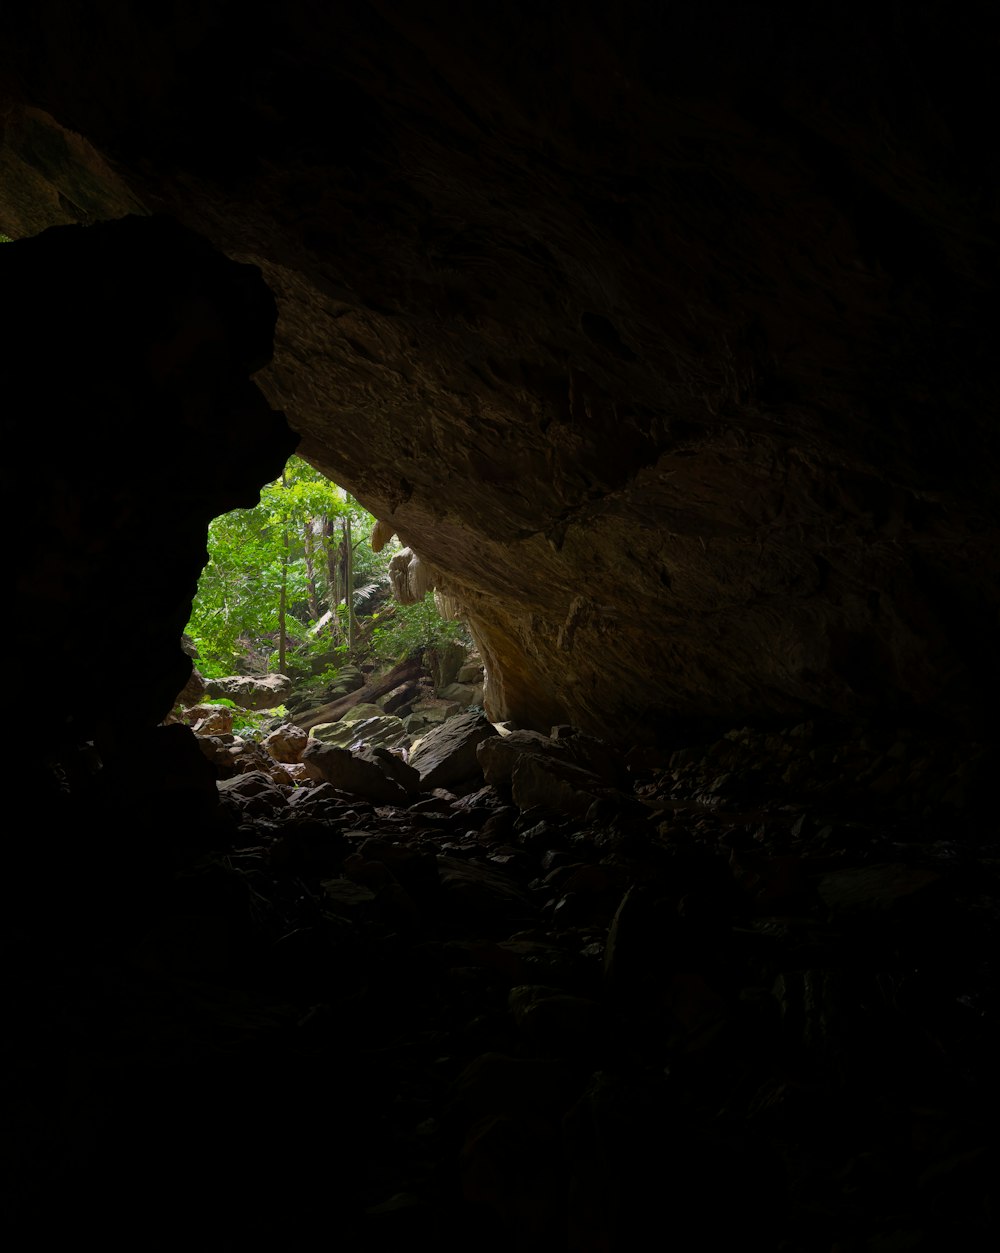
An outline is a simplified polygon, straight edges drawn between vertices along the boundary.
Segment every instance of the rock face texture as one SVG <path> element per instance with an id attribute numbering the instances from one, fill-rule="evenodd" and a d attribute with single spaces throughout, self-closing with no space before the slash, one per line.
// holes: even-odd
<path id="1" fill-rule="evenodd" d="M 423 6 L 361 1 L 348 7 L 285 3 L 259 25 L 233 4 L 186 10 L 172 22 L 152 7 L 24 5 L 7 26 L 0 64 L 4 134 L 0 229 L 19 237 L 56 222 L 91 221 L 141 209 L 168 213 L 263 274 L 279 305 L 275 355 L 259 383 L 301 438 L 300 450 L 397 532 L 467 610 L 488 673 L 487 712 L 534 728 L 565 720 L 597 729 L 609 715 L 639 739 L 675 715 L 730 716 L 912 708 L 965 717 L 996 702 L 998 433 L 994 357 L 998 181 L 993 149 L 976 138 L 991 109 L 992 7 L 885 6 L 787 15 L 741 4 Z M 205 521 L 179 491 L 168 507 L 189 540 L 167 572 L 184 595 L 197 570 L 195 527 Z M 78 365 L 116 382 L 114 361 L 89 356 Z M 85 439 L 79 407 L 61 421 L 71 442 Z M 274 466 L 245 441 L 262 479 Z"/>
<path id="2" fill-rule="evenodd" d="M 210 697 L 231 699 L 239 708 L 253 710 L 272 709 L 281 704 L 291 691 L 291 679 L 284 675 L 270 675 L 260 678 L 239 675 L 207 680 L 206 690 Z"/>

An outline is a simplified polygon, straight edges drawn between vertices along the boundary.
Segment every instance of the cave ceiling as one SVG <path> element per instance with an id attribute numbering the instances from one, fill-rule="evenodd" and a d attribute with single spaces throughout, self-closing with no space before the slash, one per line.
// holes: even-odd
<path id="1" fill-rule="evenodd" d="M 539 728 L 566 719 L 597 730 L 610 719 L 637 736 L 678 714 L 728 717 L 913 707 L 961 717 L 996 700 L 998 451 L 995 358 L 998 181 L 995 145 L 981 138 L 991 107 L 995 18 L 988 7 L 829 6 L 787 25 L 775 10 L 743 5 L 286 4 L 256 23 L 238 5 L 22 5 L 1 54 L 0 229 L 17 238 L 56 224 L 163 213 L 200 232 L 236 261 L 258 265 L 279 306 L 274 358 L 255 380 L 301 438 L 300 451 L 399 532 L 465 607 L 490 669 L 490 713 Z"/>

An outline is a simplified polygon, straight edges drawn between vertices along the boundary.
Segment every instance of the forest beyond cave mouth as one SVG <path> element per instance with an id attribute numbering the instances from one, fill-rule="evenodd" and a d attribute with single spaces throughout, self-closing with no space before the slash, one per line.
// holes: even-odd
<path id="1" fill-rule="evenodd" d="M 209 528 L 208 563 L 202 572 L 185 634 L 186 649 L 195 661 L 195 672 L 185 690 L 186 712 L 175 714 L 191 725 L 212 712 L 212 700 L 241 707 L 224 694 L 239 695 L 240 679 L 268 679 L 268 683 L 242 683 L 247 709 L 238 716 L 237 728 L 275 728 L 285 713 L 302 718 L 356 687 L 378 685 L 393 668 L 426 656 L 425 682 L 436 683 L 439 694 L 452 683 L 461 663 L 475 648 L 466 628 L 456 617 L 442 617 L 431 573 L 387 528 L 321 473 L 293 455 L 278 479 L 262 488 L 260 504 L 215 518 Z M 390 687 L 387 712 L 410 715 L 417 691 Z M 484 677 L 480 666 L 478 690 L 456 691 L 464 706 L 482 704 Z"/>

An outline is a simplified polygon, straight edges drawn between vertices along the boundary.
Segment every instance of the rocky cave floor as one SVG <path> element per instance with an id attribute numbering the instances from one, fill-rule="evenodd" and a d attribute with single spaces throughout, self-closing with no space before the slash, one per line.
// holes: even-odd
<path id="1" fill-rule="evenodd" d="M 324 784 L 281 787 L 252 772 L 221 801 L 189 731 L 165 727 L 133 742 L 118 769 L 93 773 L 86 759 L 30 782 L 28 807 L 8 831 L 7 976 L 6 1213 L 21 1249 L 51 1247 L 56 1236 L 116 1248 L 559 1251 L 732 1248 L 830 1253 L 992 1249 L 996 1223 L 998 1081 L 996 748 L 910 727 L 806 723 L 795 727 L 730 730 L 663 753 L 603 746 L 623 785 L 579 814 L 517 804 L 480 778 L 400 807 L 374 806 Z"/>

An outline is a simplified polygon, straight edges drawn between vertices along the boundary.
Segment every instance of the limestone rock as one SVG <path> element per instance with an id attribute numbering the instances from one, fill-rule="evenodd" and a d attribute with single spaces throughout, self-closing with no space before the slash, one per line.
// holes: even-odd
<path id="1" fill-rule="evenodd" d="M 299 762 L 309 739 L 308 733 L 292 723 L 286 723 L 271 732 L 263 741 L 263 746 L 278 763 L 294 764 Z"/>
<path id="2" fill-rule="evenodd" d="M 596 800 L 613 795 L 614 791 L 606 778 L 577 764 L 569 738 L 553 739 L 533 731 L 519 730 L 484 742 L 477 751 L 487 784 L 508 785 L 514 803 L 523 810 L 537 804 L 571 814 L 583 815 Z"/>
<path id="3" fill-rule="evenodd" d="M 370 538 L 370 545 L 373 552 L 379 553 L 392 538 L 395 534 L 395 530 L 391 525 L 380 520 L 377 520 L 372 530 Z"/>
<path id="4" fill-rule="evenodd" d="M 576 727 L 563 725 L 552 727 L 550 735 L 551 742 L 564 752 L 574 764 L 597 775 L 607 784 L 614 787 L 629 788 L 631 784 L 622 746 L 583 732 Z"/>
<path id="5" fill-rule="evenodd" d="M 206 689 L 206 681 L 197 667 L 193 667 L 188 681 L 178 694 L 175 703 L 183 709 L 188 709 L 200 703 L 203 699 Z"/>
<path id="6" fill-rule="evenodd" d="M 281 812 L 286 803 L 285 794 L 266 771 L 252 770 L 218 782 L 217 787 L 221 801 L 227 801 L 245 817 L 273 816 Z"/>
<path id="7" fill-rule="evenodd" d="M 332 694 L 347 694 L 360 688 L 364 683 L 364 674 L 358 666 L 352 664 L 348 664 L 338 668 L 335 678 L 328 687 Z"/>
<path id="8" fill-rule="evenodd" d="M 363 702 L 354 706 L 343 714 L 339 720 L 343 723 L 351 723 L 383 716 L 385 712 L 383 708 L 376 704 Z"/>
<path id="9" fill-rule="evenodd" d="M 487 784 L 495 784 L 509 782 L 515 765 L 520 758 L 527 754 L 545 752 L 552 742 L 542 733 L 529 730 L 515 730 L 483 740 L 477 751 L 477 756 Z"/>
<path id="10" fill-rule="evenodd" d="M 288 777 L 292 781 L 296 783 L 304 782 L 309 777 L 305 767 L 300 761 L 295 763 L 279 763 L 279 767 Z"/>
<path id="11" fill-rule="evenodd" d="M 288 798 L 289 809 L 294 812 L 297 819 L 309 819 L 318 823 L 336 818 L 350 808 L 349 802 L 330 783 L 316 782 L 308 776 L 308 767 L 303 763 L 299 763 L 306 772 L 307 785 L 296 788 Z"/>
<path id="12" fill-rule="evenodd" d="M 357 755 L 346 749 L 311 740 L 303 754 L 302 761 L 310 778 L 329 783 L 338 790 L 349 792 L 379 805 L 405 804 L 408 798 L 407 790 L 398 782 L 389 776 L 378 762 Z"/>
<path id="13" fill-rule="evenodd" d="M 433 589 L 437 577 L 436 572 L 429 562 L 420 558 L 410 548 L 405 548 L 391 559 L 389 566 L 389 575 L 395 599 L 402 604 L 414 604 L 423 600 L 428 591 Z"/>
<path id="14" fill-rule="evenodd" d="M 514 764 L 511 776 L 511 798 L 523 812 L 536 804 L 568 814 L 583 815 L 597 799 L 608 795 L 609 791 L 598 777 L 568 762 L 523 753 Z"/>
<path id="15" fill-rule="evenodd" d="M 466 663 L 468 655 L 467 650 L 457 641 L 451 640 L 444 644 L 428 649 L 425 654 L 425 660 L 431 674 L 436 693 L 458 680 L 458 673 Z"/>
<path id="16" fill-rule="evenodd" d="M 320 724 L 312 728 L 309 734 L 313 739 L 340 747 L 349 748 L 364 746 L 385 745 L 395 747 L 410 747 L 410 738 L 403 720 L 393 716 L 380 713 L 363 719 Z"/>
<path id="17" fill-rule="evenodd" d="M 358 756 L 377 765 L 385 774 L 398 783 L 413 797 L 421 791 L 421 780 L 418 771 L 407 763 L 400 754 L 383 745 L 368 743 L 357 752 Z"/>
<path id="18" fill-rule="evenodd" d="M 443 702 L 435 699 L 416 701 L 410 713 L 404 720 L 404 725 L 411 736 L 422 733 L 431 727 L 439 725 L 461 710 L 451 702 Z"/>
<path id="19" fill-rule="evenodd" d="M 411 751 L 410 764 L 419 771 L 422 787 L 426 790 L 461 783 L 481 772 L 475 750 L 482 741 L 496 735 L 495 730 L 483 714 L 467 713 L 450 719 L 428 732 Z"/>
<path id="20" fill-rule="evenodd" d="M 233 710 L 225 706 L 203 704 L 194 706 L 184 711 L 181 721 L 190 726 L 199 735 L 209 735 L 230 734 L 233 729 Z"/>
<path id="21" fill-rule="evenodd" d="M 262 678 L 254 678 L 247 676 L 230 676 L 206 681 L 206 694 L 216 698 L 230 700 L 242 709 L 251 710 L 261 710 L 273 708 L 283 703 L 291 691 L 291 679 L 283 675 L 269 675 Z"/>
<path id="22" fill-rule="evenodd" d="M 285 784 L 290 780 L 286 767 L 276 761 L 264 747 L 253 740 L 227 733 L 204 735 L 198 733 L 197 742 L 202 754 L 216 767 L 217 777 L 227 779 L 234 775 L 256 772 L 264 774 L 277 783 Z"/>
<path id="23" fill-rule="evenodd" d="M 471 706 L 481 706 L 484 696 L 484 690 L 482 685 L 465 684 L 456 682 L 440 690 L 438 694 L 442 700 L 454 703 L 463 708 Z"/>

